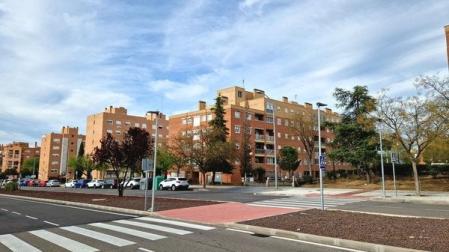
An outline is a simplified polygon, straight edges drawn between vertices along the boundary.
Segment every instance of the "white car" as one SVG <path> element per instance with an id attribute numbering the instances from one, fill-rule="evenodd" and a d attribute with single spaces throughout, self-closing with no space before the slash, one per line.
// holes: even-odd
<path id="1" fill-rule="evenodd" d="M 64 187 L 69 188 L 74 188 L 75 186 L 76 180 L 71 180 L 67 182 L 64 184 Z"/>
<path id="2" fill-rule="evenodd" d="M 140 180 L 142 179 L 138 178 L 134 178 L 125 182 L 122 182 L 120 183 L 124 185 L 124 187 L 128 187 L 132 189 L 138 189 L 140 186 Z"/>
<path id="3" fill-rule="evenodd" d="M 60 182 L 57 180 L 50 180 L 46 183 L 46 187 L 58 187 L 60 186 Z"/>
<path id="4" fill-rule="evenodd" d="M 87 187 L 90 188 L 95 188 L 93 189 L 100 188 L 104 185 L 104 180 L 100 180 L 96 179 L 97 180 L 93 180 L 87 183 Z"/>
<path id="5" fill-rule="evenodd" d="M 160 190 L 169 189 L 169 188 L 173 191 L 177 190 L 178 189 L 183 189 L 187 190 L 189 186 L 189 184 L 186 178 L 172 177 L 171 178 L 167 178 L 167 179 L 161 182 L 160 181 L 159 188 Z"/>

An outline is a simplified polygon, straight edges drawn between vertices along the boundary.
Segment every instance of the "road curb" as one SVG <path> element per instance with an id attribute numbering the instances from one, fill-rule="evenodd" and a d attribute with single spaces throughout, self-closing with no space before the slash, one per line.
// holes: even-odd
<path id="1" fill-rule="evenodd" d="M 156 213 L 154 213 L 147 211 L 130 209 L 115 207 L 105 206 L 93 204 L 77 202 L 58 200 L 42 198 L 24 196 L 4 194 L 0 194 L 0 196 L 12 198 L 23 199 L 37 201 L 42 202 L 59 204 L 64 205 L 80 207 L 85 207 L 95 209 L 121 213 L 138 215 L 155 216 L 160 216 Z"/>
<path id="2" fill-rule="evenodd" d="M 422 219 L 431 219 L 442 220 L 446 220 L 449 218 L 435 217 L 418 216 L 408 215 L 393 214 L 374 212 L 370 212 L 353 210 L 339 209 L 325 209 L 328 211 L 338 211 L 354 213 L 367 214 L 373 215 L 377 215 L 391 217 L 409 218 Z"/>
<path id="3" fill-rule="evenodd" d="M 415 203 L 428 204 L 445 205 L 449 205 L 449 201 L 447 200 L 440 200 L 424 199 L 426 198 L 420 199 L 414 199 L 394 198 L 372 198 L 369 200 L 373 201 L 382 202 L 388 202 L 407 203 Z"/>
<path id="4" fill-rule="evenodd" d="M 413 252 L 424 251 L 422 250 L 417 250 L 406 248 L 397 247 L 386 245 L 357 241 L 343 239 L 309 234 L 290 231 L 262 227 L 242 224 L 234 223 L 223 224 L 224 227 L 247 231 L 262 235 L 273 236 L 278 236 L 280 237 L 294 239 L 334 246 L 337 246 L 350 249 L 360 250 L 372 252 Z"/>

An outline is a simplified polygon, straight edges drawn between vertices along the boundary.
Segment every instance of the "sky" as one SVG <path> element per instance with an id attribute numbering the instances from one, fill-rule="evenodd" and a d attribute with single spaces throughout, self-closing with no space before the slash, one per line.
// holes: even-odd
<path id="1" fill-rule="evenodd" d="M 51 132 L 59 132 L 62 126 L 78 126 L 84 133 L 87 115 L 100 112 L 109 105 L 126 107 L 129 114 L 142 115 L 149 110 L 160 110 L 169 115 L 196 109 L 198 99 L 211 103 L 218 89 L 238 85 L 250 90 L 256 88 L 264 90 L 271 97 L 278 99 L 285 96 L 300 103 L 322 101 L 335 109 L 335 101 L 332 94 L 336 87 L 349 89 L 356 85 L 366 85 L 373 95 L 386 88 L 391 95 L 400 96 L 410 95 L 415 92 L 414 79 L 420 75 L 447 73 L 446 45 L 443 27 L 449 23 L 449 1 L 392 1 L 386 0 L 358 1 L 232 0 L 194 0 L 140 1 L 86 0 L 70 1 L 48 0 L 0 0 L 0 144 L 15 141 L 39 142 L 42 135 Z"/>

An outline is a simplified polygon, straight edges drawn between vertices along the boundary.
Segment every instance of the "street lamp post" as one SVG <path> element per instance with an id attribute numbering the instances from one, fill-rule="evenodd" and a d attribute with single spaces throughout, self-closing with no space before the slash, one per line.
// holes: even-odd
<path id="1" fill-rule="evenodd" d="M 158 130 L 159 126 L 158 124 L 158 120 L 160 112 L 158 111 L 149 111 L 149 113 L 154 114 L 156 115 L 155 124 L 156 129 L 155 130 L 154 152 L 153 166 L 153 170 L 152 189 L 152 193 L 151 206 L 150 211 L 153 212 L 154 212 L 154 208 L 156 184 L 156 174 L 157 154 L 157 148 Z"/>
<path id="2" fill-rule="evenodd" d="M 275 108 L 273 104 L 273 103 L 271 104 L 272 108 L 272 115 L 273 119 L 272 121 L 273 129 L 274 141 L 273 139 L 274 145 L 274 163 L 275 181 L 275 188 L 278 189 L 278 182 L 277 163 L 277 148 L 276 137 L 277 139 L 276 132 L 276 127 Z M 265 96 L 266 98 L 270 100 L 272 100 L 266 94 Z"/>
<path id="3" fill-rule="evenodd" d="M 320 111 L 320 107 L 324 107 L 328 105 L 320 102 L 315 103 L 318 107 L 318 141 L 319 155 L 318 159 L 319 163 L 319 167 L 320 185 L 320 194 L 321 210 L 324 210 L 324 197 L 323 178 L 323 169 L 320 167 L 322 166 L 321 161 L 321 155 L 322 157 L 321 148 L 321 122 Z"/>
<path id="4" fill-rule="evenodd" d="M 381 165 L 382 183 L 382 193 L 384 198 L 386 197 L 385 184 L 384 166 L 383 157 L 383 152 L 382 135 L 382 122 L 379 118 L 380 126 L 379 134 L 380 148 Z"/>

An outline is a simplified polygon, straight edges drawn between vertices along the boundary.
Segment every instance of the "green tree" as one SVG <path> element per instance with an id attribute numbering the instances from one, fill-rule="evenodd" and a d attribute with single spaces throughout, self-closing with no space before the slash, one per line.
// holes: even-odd
<path id="1" fill-rule="evenodd" d="M 180 177 L 180 171 L 182 168 L 186 168 L 185 169 L 190 167 L 190 162 L 191 143 L 192 139 L 188 136 L 184 136 L 180 134 L 180 135 L 176 136 L 170 143 L 168 147 L 168 151 L 172 154 L 173 160 L 173 166 L 176 167 L 178 177 L 179 175 Z"/>
<path id="2" fill-rule="evenodd" d="M 298 153 L 297 149 L 290 146 L 283 146 L 279 153 L 278 161 L 280 168 L 286 171 L 288 171 L 290 177 L 291 177 L 293 172 L 297 169 L 301 161 L 298 158 Z"/>
<path id="3" fill-rule="evenodd" d="M 74 178 L 77 179 L 81 179 L 83 175 L 88 179 L 92 179 L 92 171 L 100 169 L 100 167 L 96 165 L 93 161 L 91 157 L 86 155 L 87 156 L 83 156 L 73 157 L 69 159 L 69 167 L 74 174 Z"/>
<path id="4" fill-rule="evenodd" d="M 21 168 L 21 173 L 22 177 L 30 175 L 35 175 L 37 176 L 39 172 L 39 157 L 35 157 L 24 160 L 24 161 Z M 33 172 L 34 170 L 34 174 Z"/>
<path id="5" fill-rule="evenodd" d="M 250 130 L 251 130 L 249 122 L 247 118 L 247 112 L 249 108 L 249 106 L 247 100 L 245 102 L 245 109 L 243 117 L 242 133 L 240 134 L 242 135 L 241 139 L 240 150 L 238 154 L 238 158 L 240 162 L 240 170 L 241 176 L 245 178 L 245 182 L 244 182 L 246 185 L 246 176 L 252 174 L 253 171 L 252 156 L 251 157 L 252 150 L 250 138 L 251 138 L 251 134 Z"/>
<path id="6" fill-rule="evenodd" d="M 376 110 L 376 100 L 368 94 L 368 90 L 366 86 L 355 86 L 352 91 L 336 88 L 334 95 L 337 101 L 337 107 L 345 109 L 342 115 L 341 122 L 337 123 L 324 123 L 335 131 L 335 137 L 331 144 L 332 149 L 329 154 L 333 160 L 350 163 L 354 167 L 366 175 L 367 182 L 371 184 L 372 169 L 372 165 L 377 155 L 376 150 L 377 144 L 376 140 L 375 121 L 370 114 Z"/>
<path id="7" fill-rule="evenodd" d="M 169 149 L 165 148 L 158 148 L 157 153 L 157 169 L 162 171 L 160 172 L 164 173 L 167 172 L 169 169 L 173 167 L 176 161 L 176 157 L 175 156 Z"/>

